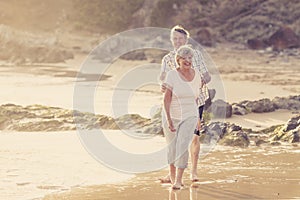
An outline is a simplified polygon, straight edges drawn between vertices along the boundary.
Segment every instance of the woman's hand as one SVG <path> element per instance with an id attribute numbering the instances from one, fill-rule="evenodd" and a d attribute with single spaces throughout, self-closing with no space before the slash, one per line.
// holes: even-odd
<path id="1" fill-rule="evenodd" d="M 173 121 L 170 119 L 168 119 L 169 130 L 172 132 L 175 132 L 176 130 L 173 124 Z"/>

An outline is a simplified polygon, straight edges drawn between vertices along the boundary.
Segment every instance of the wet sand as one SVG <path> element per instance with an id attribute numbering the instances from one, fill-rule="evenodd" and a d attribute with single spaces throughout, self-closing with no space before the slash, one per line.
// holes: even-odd
<path id="1" fill-rule="evenodd" d="M 255 131 L 257 131 L 271 127 L 271 126 L 285 124 L 287 119 L 289 119 L 296 115 L 294 111 L 285 110 L 281 109 L 282 110 L 277 110 L 273 112 L 265 113 L 250 113 L 246 115 L 243 116 L 239 115 L 234 115 L 231 117 L 226 119 L 226 123 L 227 122 L 233 123 L 240 126 L 244 128 L 250 128 Z"/>
<path id="2" fill-rule="evenodd" d="M 0 134 L 0 200 L 16 200 L 39 199 L 47 194 L 70 190 L 71 187 L 92 185 L 96 185 L 117 183 L 121 181 L 125 181 L 134 176 L 129 174 L 120 173 L 103 166 L 98 162 L 85 150 L 78 137 L 75 131 L 59 132 L 2 132 Z"/>
<path id="3" fill-rule="evenodd" d="M 65 199 L 68 200 L 90 200 L 115 199 L 134 200 L 143 199 L 147 200 L 158 199 L 163 200 L 167 199 L 178 200 L 222 199 L 235 200 L 246 199 L 300 199 L 300 193 L 299 189 L 300 185 L 300 148 L 297 146 L 293 147 L 289 146 L 283 147 L 253 147 L 246 149 L 239 149 L 219 146 L 201 161 L 199 171 L 200 181 L 196 183 L 192 183 L 188 178 L 188 173 L 185 173 L 184 180 L 185 186 L 179 191 L 170 190 L 170 184 L 160 184 L 157 178 L 165 175 L 168 170 L 163 170 L 150 173 L 140 174 L 136 177 L 124 183 L 118 184 L 74 188 L 69 192 L 47 196 L 43 200 Z"/>

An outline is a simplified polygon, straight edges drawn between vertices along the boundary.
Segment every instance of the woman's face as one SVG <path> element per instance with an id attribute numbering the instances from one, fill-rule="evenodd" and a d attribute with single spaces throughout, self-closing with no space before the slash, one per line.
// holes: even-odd
<path id="1" fill-rule="evenodd" d="M 178 59 L 178 63 L 181 68 L 188 69 L 192 67 L 192 60 L 193 56 L 189 54 L 183 56 L 180 56 Z"/>
<path id="2" fill-rule="evenodd" d="M 174 48 L 177 49 L 183 45 L 184 45 L 188 42 L 187 41 L 186 35 L 183 34 L 176 31 L 174 31 L 172 35 L 171 41 Z"/>

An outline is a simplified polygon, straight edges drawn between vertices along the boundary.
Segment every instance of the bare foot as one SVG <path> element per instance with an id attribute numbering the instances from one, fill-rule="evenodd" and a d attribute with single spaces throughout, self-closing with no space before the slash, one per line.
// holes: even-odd
<path id="1" fill-rule="evenodd" d="M 194 173 L 190 175 L 190 180 L 193 182 L 198 182 L 199 180 L 198 175 Z"/>
<path id="2" fill-rule="evenodd" d="M 183 184 L 181 183 L 175 183 L 172 187 L 173 190 L 180 190 L 181 188 L 182 186 L 183 188 Z"/>
<path id="3" fill-rule="evenodd" d="M 166 176 L 162 178 L 159 178 L 160 182 L 163 183 L 171 183 L 171 180 L 169 175 Z"/>

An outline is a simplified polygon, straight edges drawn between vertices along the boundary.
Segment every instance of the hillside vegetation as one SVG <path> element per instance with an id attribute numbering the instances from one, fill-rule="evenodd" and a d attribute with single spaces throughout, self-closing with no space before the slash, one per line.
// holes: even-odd
<path id="1" fill-rule="evenodd" d="M 214 42 L 221 42 L 226 41 L 244 43 L 249 39 L 256 38 L 260 39 L 268 37 L 282 26 L 289 26 L 296 34 L 300 35 L 300 0 L 294 0 L 285 1 L 279 0 L 253 0 L 249 1 L 241 0 L 155 0 L 151 1 L 141 0 L 129 0 L 125 1 L 121 0 L 91 0 L 87 1 L 73 0 L 66 0 L 62 1 L 56 0 L 28 0 L 20 1 L 16 0 L 6 1 L 1 0 L 0 3 L 0 24 L 11 26 L 20 29 L 30 31 L 42 31 L 54 33 L 66 31 L 72 33 L 106 33 L 110 34 L 115 33 L 132 28 L 148 26 L 153 26 L 169 28 L 176 24 L 181 24 L 190 30 L 193 36 L 206 40 L 211 40 Z"/>

